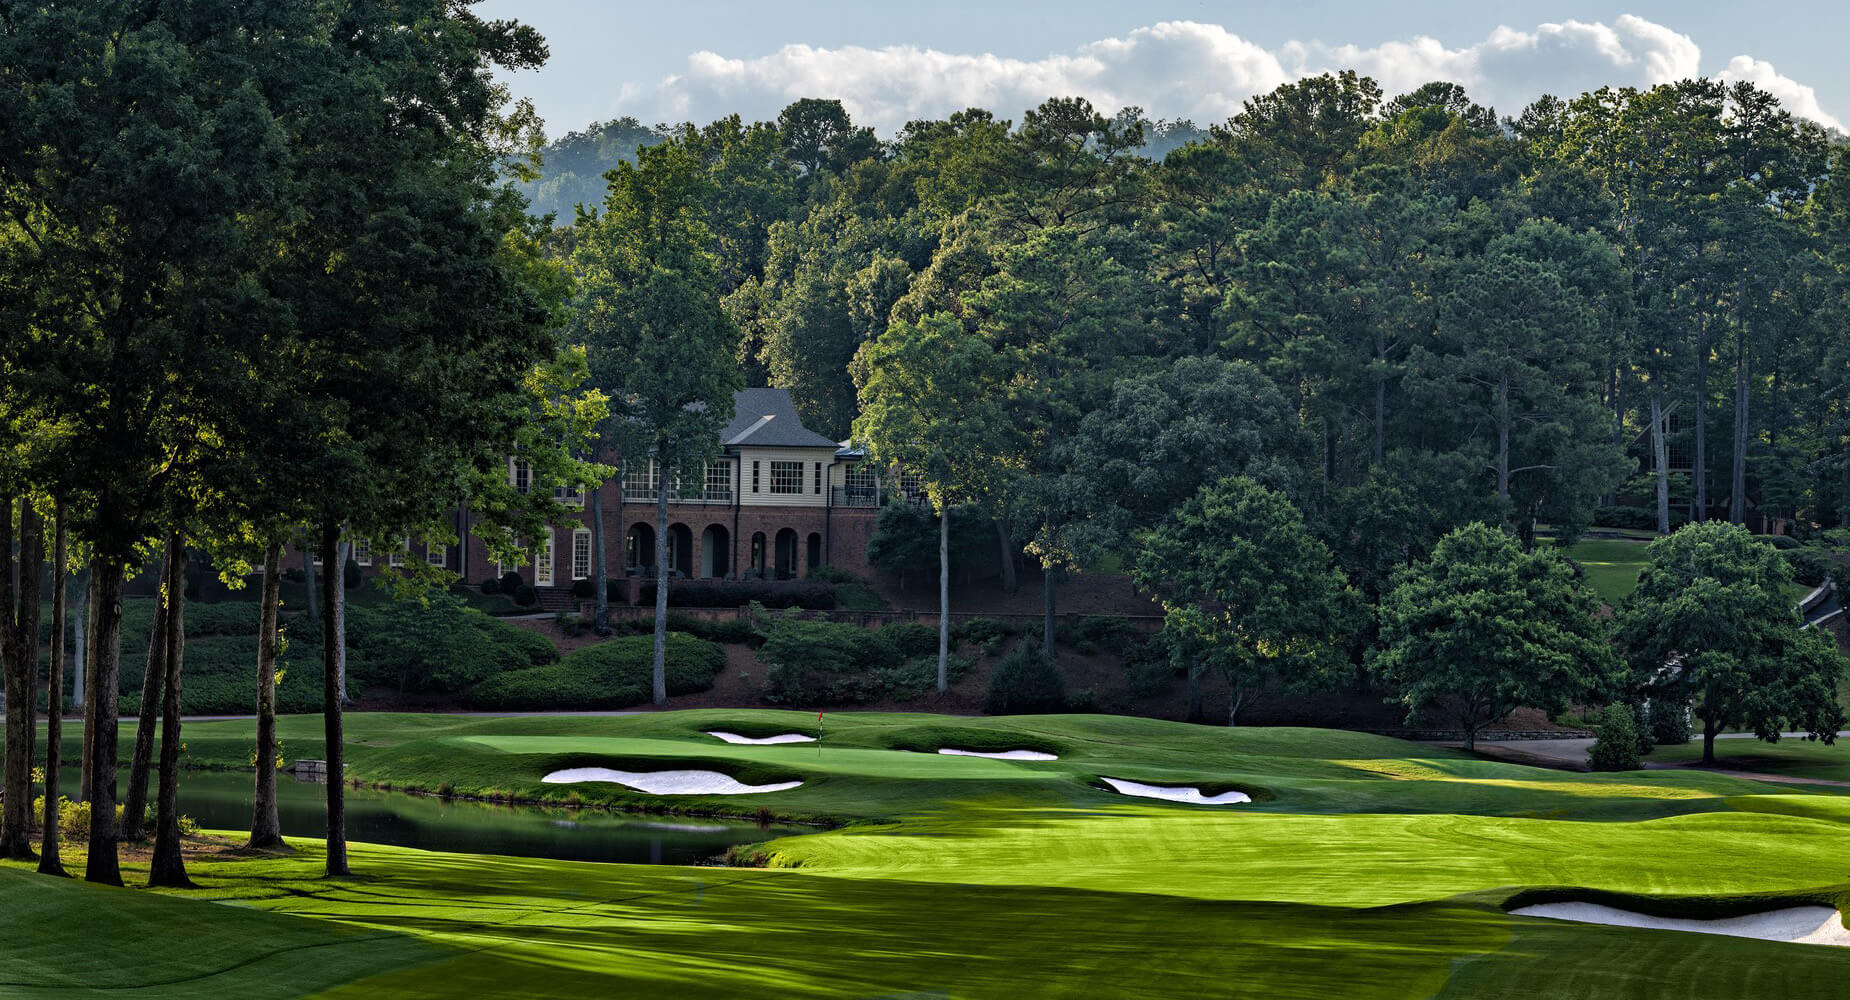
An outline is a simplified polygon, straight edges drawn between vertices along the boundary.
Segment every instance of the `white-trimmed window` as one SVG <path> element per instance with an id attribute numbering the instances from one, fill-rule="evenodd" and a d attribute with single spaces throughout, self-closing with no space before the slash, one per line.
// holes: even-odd
<path id="1" fill-rule="evenodd" d="M 409 551 L 410 547 L 410 536 L 405 536 L 402 540 L 399 548 L 391 553 L 389 557 L 389 565 L 393 567 L 398 567 L 403 565 L 406 555 Z"/>
<path id="2" fill-rule="evenodd" d="M 581 580 L 590 578 L 592 565 L 592 531 L 588 528 L 574 528 L 572 539 L 571 572 L 573 580 Z"/>
<path id="3" fill-rule="evenodd" d="M 786 495 L 802 494 L 803 489 L 803 463 L 799 461 L 774 461 L 770 462 L 770 490 L 771 494 Z"/>
<path id="4" fill-rule="evenodd" d="M 357 564 L 364 567 L 372 565 L 372 555 L 369 539 L 357 539 L 352 542 L 352 555 Z"/>
<path id="5" fill-rule="evenodd" d="M 531 464 L 526 460 L 511 456 L 509 460 L 510 466 L 510 483 L 516 491 L 523 494 L 530 491 L 532 484 Z"/>
<path id="6" fill-rule="evenodd" d="M 552 532 L 549 527 L 536 547 L 535 586 L 552 586 L 554 582 L 554 545 Z"/>
<path id="7" fill-rule="evenodd" d="M 562 485 L 555 488 L 555 499 L 563 505 L 582 509 L 585 501 L 583 491 L 576 485 Z"/>
<path id="8" fill-rule="evenodd" d="M 447 566 L 447 555 L 448 547 L 442 544 L 427 541 L 425 548 L 425 560 L 429 565 L 441 568 Z"/>
<path id="9" fill-rule="evenodd" d="M 926 494 L 922 477 L 915 473 L 903 472 L 900 477 L 899 488 L 902 496 L 907 500 L 916 502 L 925 498 Z"/>
<path id="10" fill-rule="evenodd" d="M 868 463 L 856 462 L 847 466 L 844 473 L 844 484 L 853 493 L 866 493 L 870 495 L 877 489 L 877 481 L 875 471 Z"/>
<path id="11" fill-rule="evenodd" d="M 652 458 L 645 464 L 641 462 L 630 463 L 626 466 L 623 487 L 626 499 L 653 499 L 660 484 L 659 466 Z"/>
<path id="12" fill-rule="evenodd" d="M 754 495 L 760 492 L 760 461 L 754 459 L 751 464 L 751 491 Z"/>
<path id="13" fill-rule="evenodd" d="M 723 461 L 708 462 L 705 467 L 704 497 L 709 500 L 730 500 L 732 490 L 732 474 L 731 463 Z"/>
<path id="14" fill-rule="evenodd" d="M 822 494 L 824 482 L 824 467 L 822 462 L 814 462 L 814 471 L 813 490 L 814 494 L 818 495 Z"/>

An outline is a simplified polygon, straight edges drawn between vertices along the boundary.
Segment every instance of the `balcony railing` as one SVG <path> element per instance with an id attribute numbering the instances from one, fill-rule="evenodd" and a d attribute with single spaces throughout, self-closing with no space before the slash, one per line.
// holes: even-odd
<path id="1" fill-rule="evenodd" d="M 668 498 L 671 503 L 719 504 L 730 504 L 733 500 L 733 491 L 729 488 L 724 489 L 710 489 L 683 495 L 682 491 L 670 489 Z M 638 489 L 626 486 L 623 491 L 623 501 L 628 502 L 656 502 L 658 492 L 654 489 Z"/>
<path id="2" fill-rule="evenodd" d="M 830 505 L 839 508 L 875 508 L 881 505 L 882 500 L 879 489 L 871 486 L 833 486 L 830 492 Z"/>

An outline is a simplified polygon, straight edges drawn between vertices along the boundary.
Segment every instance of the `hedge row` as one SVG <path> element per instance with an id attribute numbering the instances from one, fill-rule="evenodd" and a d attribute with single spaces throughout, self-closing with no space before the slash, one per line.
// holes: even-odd
<path id="1" fill-rule="evenodd" d="M 668 603 L 672 607 L 741 607 L 755 602 L 774 609 L 797 607 L 813 610 L 833 610 L 838 604 L 835 584 L 819 580 L 781 581 L 748 580 L 683 580 L 669 583 Z M 652 607 L 656 598 L 656 582 L 651 580 L 639 583 L 636 604 Z"/>
<path id="2" fill-rule="evenodd" d="M 763 698 L 769 703 L 810 706 L 850 705 L 922 695 L 936 685 L 936 630 L 916 623 L 898 623 L 874 630 L 848 624 L 804 620 L 793 612 L 772 620 L 757 657 L 769 666 Z M 970 668 L 967 661 L 955 657 L 949 666 L 954 676 L 960 676 Z"/>
<path id="3" fill-rule="evenodd" d="M 621 708 L 648 702 L 652 694 L 653 639 L 649 635 L 624 636 L 575 650 L 553 664 L 503 672 L 476 685 L 467 693 L 467 701 L 474 707 L 491 710 L 581 710 Z M 682 633 L 669 633 L 666 654 L 666 682 L 671 696 L 708 690 L 725 664 L 725 654 L 720 645 Z"/>

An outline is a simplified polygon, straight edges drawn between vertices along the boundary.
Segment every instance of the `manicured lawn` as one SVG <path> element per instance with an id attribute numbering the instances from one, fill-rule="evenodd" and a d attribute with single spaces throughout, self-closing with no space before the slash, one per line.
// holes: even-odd
<path id="1" fill-rule="evenodd" d="M 1821 742 L 1787 737 L 1776 743 L 1744 738 L 1717 739 L 1715 746 L 1716 768 L 1836 781 L 1850 781 L 1850 741 L 1840 739 L 1835 745 L 1826 745 Z M 1682 746 L 1664 746 L 1656 748 L 1649 759 L 1654 762 L 1675 763 L 1695 763 L 1701 760 L 1702 743 L 1698 740 Z"/>
<path id="2" fill-rule="evenodd" d="M 1565 549 L 1564 553 L 1583 567 L 1589 585 L 1609 604 L 1616 605 L 1636 588 L 1639 574 L 1646 564 L 1645 549 L 1651 536 L 1635 540 L 1601 539 L 1584 539 Z"/>
<path id="3" fill-rule="evenodd" d="M 1570 887 L 1679 899 L 1850 900 L 1850 797 L 1684 770 L 1584 776 L 1477 760 L 1452 751 L 1362 734 L 1306 729 L 1220 729 L 1096 715 L 971 719 L 921 715 L 830 714 L 824 745 L 730 746 L 701 731 L 816 732 L 810 713 L 714 710 L 621 717 L 485 718 L 351 715 L 353 777 L 627 806 L 668 804 L 606 785 L 546 786 L 538 778 L 558 766 L 710 767 L 747 780 L 804 780 L 802 788 L 768 795 L 674 800 L 676 808 L 773 811 L 849 825 L 767 844 L 774 868 L 746 869 L 611 865 L 355 847 L 353 880 L 320 880 L 318 843 L 285 857 L 212 856 L 193 863 L 194 901 L 78 887 L 0 870 L 0 890 L 31 909 L 0 908 L 0 935 L 41 934 L 34 949 L 0 951 L 0 984 L 82 975 L 80 921 L 118 898 L 150 909 L 114 915 L 106 984 L 171 983 L 135 995 L 181 996 L 239 962 L 282 963 L 271 940 L 298 941 L 323 960 L 287 990 L 347 997 L 524 996 L 1147 996 L 1575 998 L 1836 997 L 1850 972 L 1850 951 L 1668 932 L 1612 929 L 1507 916 L 1500 905 L 1525 887 Z M 1100 775 L 1251 791 L 1253 805 L 1201 808 L 1125 798 L 1096 788 Z M 245 758 L 249 722 L 188 724 L 188 757 L 199 764 Z M 204 949 L 170 948 L 148 970 L 137 966 L 170 909 Z M 1060 754 L 1057 762 L 1000 761 L 929 753 L 944 745 L 985 750 L 1032 748 Z M 289 717 L 281 725 L 291 756 L 318 756 L 315 718 Z"/>

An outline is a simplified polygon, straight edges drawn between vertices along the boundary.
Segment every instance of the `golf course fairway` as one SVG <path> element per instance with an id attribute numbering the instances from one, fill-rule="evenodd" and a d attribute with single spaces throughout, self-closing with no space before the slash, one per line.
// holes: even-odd
<path id="1" fill-rule="evenodd" d="M 456 854 L 354 844 L 352 878 L 322 879 L 319 842 L 295 838 L 290 853 L 242 853 L 235 833 L 198 841 L 188 866 L 198 890 L 111 889 L 46 878 L 15 862 L 0 867 L 1 994 L 31 997 L 341 996 L 959 997 L 1652 998 L 1841 997 L 1850 975 L 1850 949 L 1513 916 L 1506 906 L 1578 899 L 1669 916 L 1710 917 L 1850 901 L 1850 801 L 1838 787 L 1778 785 L 1688 769 L 1585 775 L 1483 761 L 1456 751 L 1340 730 L 1212 728 L 1097 715 L 964 719 L 925 715 L 831 714 L 821 743 L 730 744 L 706 733 L 816 735 L 813 714 L 711 709 L 618 717 L 350 716 L 349 778 L 366 783 L 517 801 L 803 820 L 817 829 L 734 853 L 756 867 L 647 866 Z M 747 784 L 802 783 L 761 795 L 645 795 L 611 784 L 546 785 L 546 773 L 585 766 L 638 771 L 715 770 Z M 188 765 L 232 767 L 247 758 L 249 722 L 188 723 Z M 1101 775 L 1253 797 L 1231 808 L 1125 797 L 1102 786 Z M 286 717 L 280 727 L 291 756 L 318 757 L 318 718 Z M 1034 749 L 1058 760 L 1006 760 L 937 754 L 945 746 L 984 751 Z M 124 878 L 141 885 L 146 862 L 128 856 Z"/>

